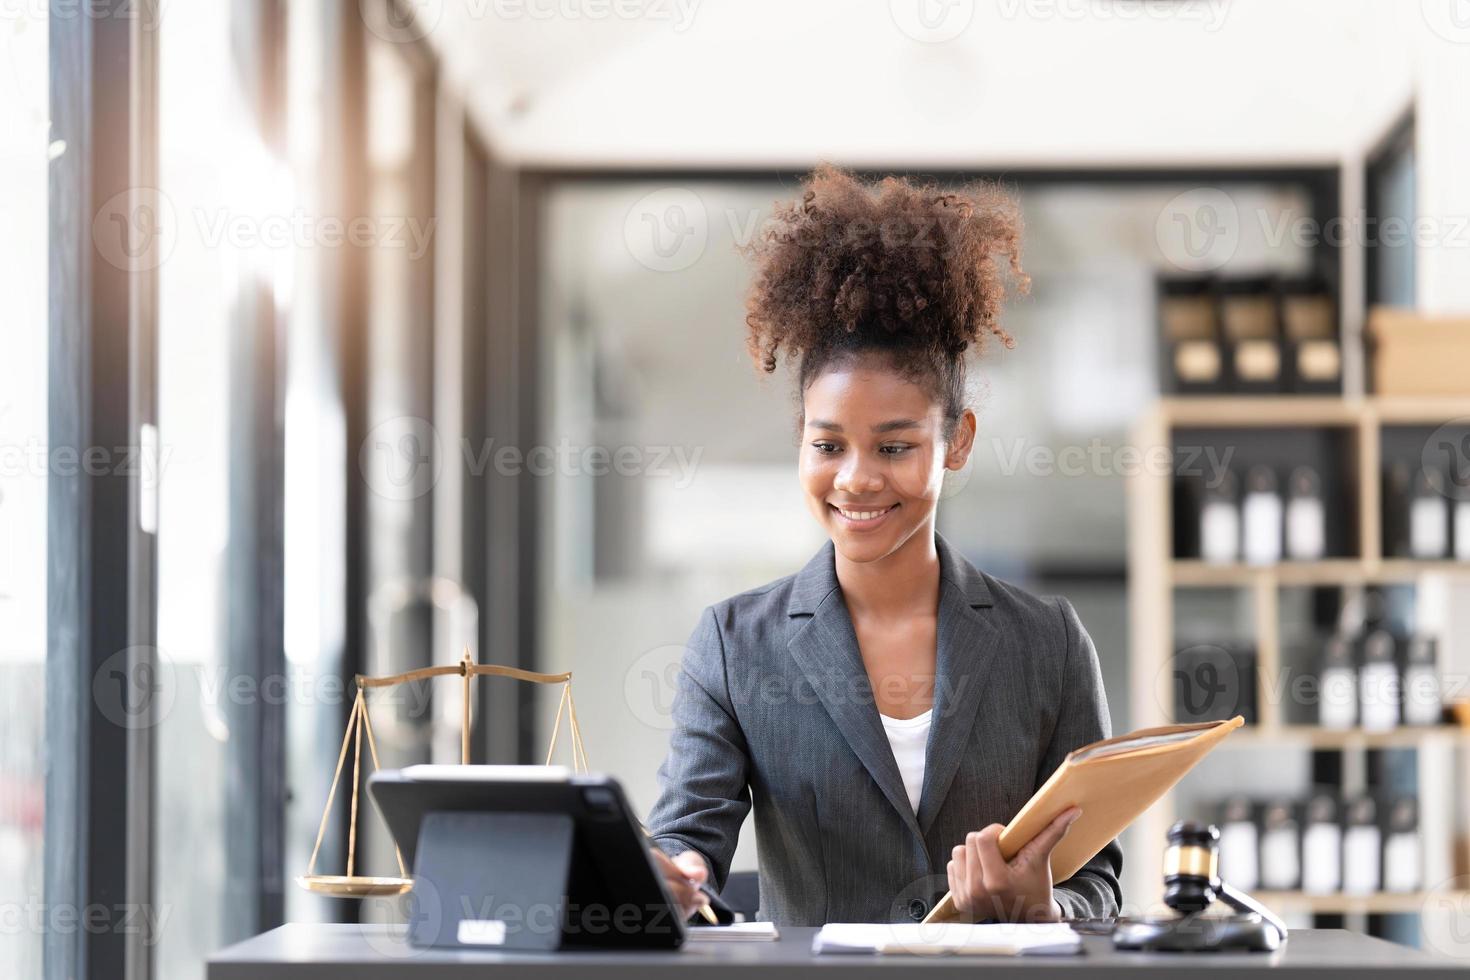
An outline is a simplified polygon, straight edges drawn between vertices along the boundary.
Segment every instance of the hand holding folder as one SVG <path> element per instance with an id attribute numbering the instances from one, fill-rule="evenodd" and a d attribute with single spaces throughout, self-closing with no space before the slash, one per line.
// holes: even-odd
<path id="1" fill-rule="evenodd" d="M 1073 751 L 1003 830 L 998 841 L 1001 854 L 1008 861 L 1061 813 L 1075 805 L 1083 812 L 1051 854 L 1052 883 L 1067 880 L 1173 786 L 1229 733 L 1245 724 L 1241 716 L 1230 720 L 1152 728 L 1093 743 Z M 959 915 L 951 896 L 947 893 L 923 921 L 949 922 Z"/>

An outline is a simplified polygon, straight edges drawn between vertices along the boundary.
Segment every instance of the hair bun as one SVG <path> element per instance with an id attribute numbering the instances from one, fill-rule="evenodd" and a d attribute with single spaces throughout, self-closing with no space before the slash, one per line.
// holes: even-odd
<path id="1" fill-rule="evenodd" d="M 893 176 L 869 183 L 840 168 L 822 164 L 805 183 L 799 201 L 782 204 L 747 251 L 758 267 L 747 303 L 750 353 L 766 372 L 774 371 L 780 354 L 799 357 L 812 351 L 839 348 L 910 349 L 955 360 L 993 335 L 1009 348 L 1014 341 L 999 323 L 1009 284 L 1024 293 L 1030 285 L 1020 263 L 1021 217 L 1015 199 L 994 184 L 976 183 L 954 191 Z"/>

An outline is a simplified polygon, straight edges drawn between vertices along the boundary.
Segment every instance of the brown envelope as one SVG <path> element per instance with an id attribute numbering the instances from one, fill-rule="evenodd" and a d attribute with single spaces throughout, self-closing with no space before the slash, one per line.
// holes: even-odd
<path id="1" fill-rule="evenodd" d="M 1055 818 L 1073 805 L 1083 812 L 1051 855 L 1052 882 L 1066 881 L 1173 786 L 1228 734 L 1245 723 L 1238 715 L 1230 720 L 1147 728 L 1075 749 L 1002 831 L 998 842 L 1001 853 L 1008 861 Z M 946 922 L 958 914 L 948 893 L 923 921 Z"/>

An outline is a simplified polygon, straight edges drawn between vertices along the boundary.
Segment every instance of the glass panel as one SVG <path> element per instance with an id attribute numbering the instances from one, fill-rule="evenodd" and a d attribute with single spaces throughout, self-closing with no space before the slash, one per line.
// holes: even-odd
<path id="1" fill-rule="evenodd" d="M 241 396 L 232 363 L 232 324 L 237 304 L 276 260 L 290 254 L 270 216 L 289 216 L 290 184 L 254 133 L 237 81 L 228 3 L 171 4 L 163 14 L 159 44 L 159 170 L 165 258 L 159 269 L 159 436 L 163 458 L 158 523 L 158 642 L 177 691 L 157 736 L 156 901 L 169 912 L 157 954 L 157 973 L 164 977 L 201 975 L 206 955 L 253 931 L 254 883 L 230 878 L 234 855 L 252 853 L 251 841 L 229 841 L 226 828 L 236 807 L 256 807 L 231 770 L 232 701 L 270 688 L 235 686 L 229 670 L 229 578 L 232 403 Z"/>
<path id="2" fill-rule="evenodd" d="M 5 296 L 4 356 L 0 358 L 0 914 L 0 976 L 41 976 L 42 837 L 45 774 L 44 729 L 46 633 L 47 421 L 48 332 L 47 311 L 48 35 L 45 4 L 28 4 L 0 21 L 0 247 L 0 295 Z"/>

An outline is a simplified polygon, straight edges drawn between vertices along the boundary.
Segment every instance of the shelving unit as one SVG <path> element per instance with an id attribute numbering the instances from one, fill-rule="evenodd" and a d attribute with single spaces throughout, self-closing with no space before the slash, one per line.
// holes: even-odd
<path id="1" fill-rule="evenodd" d="M 1252 635 L 1256 650 L 1257 722 L 1223 742 L 1219 752 L 1262 747 L 1345 753 L 1344 770 L 1362 776 L 1366 751 L 1391 748 L 1417 748 L 1422 833 L 1435 835 L 1424 843 L 1425 868 L 1454 868 L 1456 815 L 1470 808 L 1440 776 L 1470 758 L 1470 731 L 1449 725 L 1399 728 L 1391 731 L 1333 730 L 1286 722 L 1279 700 L 1268 696 L 1270 679 L 1282 677 L 1280 597 L 1284 587 L 1351 587 L 1421 583 L 1431 576 L 1470 581 L 1470 562 L 1385 559 L 1382 554 L 1382 442 L 1384 426 L 1434 426 L 1470 417 L 1470 399 L 1406 399 L 1293 396 L 1165 397 L 1143 419 L 1133 438 L 1144 459 L 1166 446 L 1172 460 L 1177 431 L 1270 428 L 1347 430 L 1351 459 L 1343 478 L 1351 479 L 1357 556 L 1282 562 L 1273 565 L 1219 564 L 1174 558 L 1172 473 L 1149 467 L 1130 479 L 1128 501 L 1131 721 L 1136 729 L 1174 721 L 1170 663 L 1175 650 L 1174 605 L 1181 592 L 1193 589 L 1228 589 L 1249 593 L 1253 609 Z M 1311 895 L 1296 892 L 1262 893 L 1259 897 L 1283 912 L 1355 915 L 1419 912 L 1430 898 L 1465 896 L 1464 891 L 1405 894 Z M 1177 812 L 1172 792 L 1137 823 L 1129 858 L 1130 901 L 1144 904 L 1162 878 L 1162 841 Z M 1466 888 L 1467 881 L 1430 881 L 1426 888 Z"/>

